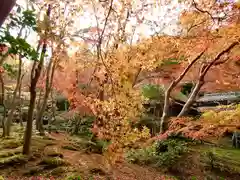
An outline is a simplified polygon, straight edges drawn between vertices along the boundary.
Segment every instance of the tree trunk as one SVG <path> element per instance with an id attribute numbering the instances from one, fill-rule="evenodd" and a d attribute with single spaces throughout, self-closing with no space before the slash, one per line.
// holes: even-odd
<path id="1" fill-rule="evenodd" d="M 51 122 L 49 124 L 49 129 L 48 130 L 50 134 L 51 132 L 51 127 L 52 123 L 56 121 L 55 112 L 55 105 L 53 95 L 53 88 L 51 91 L 51 95 L 52 109 L 52 115 L 53 121 L 51 118 Z"/>
<path id="2" fill-rule="evenodd" d="M 47 90 L 45 93 L 43 102 L 41 106 L 41 108 L 38 115 L 37 116 L 36 122 L 37 120 L 39 127 L 39 129 L 40 135 L 44 135 L 44 131 L 42 119 L 44 112 L 46 108 L 48 98 L 50 90 Z"/>
<path id="3" fill-rule="evenodd" d="M 23 148 L 23 154 L 29 155 L 30 153 L 30 149 L 32 133 L 32 129 L 33 117 L 35 103 L 36 97 L 36 86 L 38 81 L 41 74 L 42 68 L 43 67 L 44 59 L 47 47 L 47 39 L 44 39 L 44 42 L 41 55 L 40 58 L 40 60 L 36 69 L 35 70 L 36 65 L 36 60 L 32 68 L 31 75 L 30 95 L 30 103 L 28 111 L 28 115 L 27 126 L 25 132 Z M 50 17 L 51 9 L 51 5 L 48 5 L 47 13 L 47 17 Z M 45 33 L 45 38 L 47 38 L 48 30 L 46 30 Z M 35 71 L 35 74 L 34 72 Z"/>
<path id="4" fill-rule="evenodd" d="M 41 107 L 41 99 L 43 90 L 41 88 L 38 98 L 37 107 L 35 108 L 37 108 L 36 121 L 36 130 L 39 130 L 40 126 L 40 123 L 37 119 L 38 119 L 38 115 Z"/>
<path id="5" fill-rule="evenodd" d="M 163 133 L 164 131 L 164 125 L 165 121 L 167 118 L 169 109 L 170 101 L 170 96 L 172 89 L 176 86 L 174 82 L 173 81 L 171 85 L 170 85 L 165 93 L 164 100 L 164 104 L 163 111 L 160 124 L 160 133 Z"/>
<path id="6" fill-rule="evenodd" d="M 52 109 L 52 116 L 54 120 L 55 122 L 56 120 L 56 108 L 55 110 L 56 105 L 54 104 L 56 104 L 53 97 L 53 88 L 51 91 L 51 95 Z"/>
<path id="7" fill-rule="evenodd" d="M 35 82 L 33 81 L 32 81 L 30 89 L 30 102 L 28 112 L 28 117 L 27 124 L 25 132 L 24 141 L 23 150 L 23 154 L 27 154 L 27 156 L 30 152 L 30 146 L 31 142 L 32 130 L 33 116 L 35 103 L 36 95 L 36 88 L 35 90 L 36 84 L 34 87 Z"/>
<path id="8" fill-rule="evenodd" d="M 15 107 L 16 109 L 16 104 L 17 92 L 19 91 L 21 80 L 21 75 L 22 61 L 20 57 L 19 59 L 19 63 L 18 72 L 17 83 L 15 89 L 13 93 L 12 101 L 10 105 L 10 111 L 7 119 L 6 126 L 6 136 L 10 136 L 11 126 L 14 113 Z"/>
<path id="9" fill-rule="evenodd" d="M 31 143 L 32 131 L 33 117 L 35 104 L 36 96 L 36 86 L 41 73 L 42 68 L 44 60 L 44 56 L 46 51 L 46 44 L 44 44 L 43 47 L 40 60 L 38 65 L 37 69 L 35 69 L 35 75 L 34 73 L 34 69 L 32 70 L 31 77 L 30 94 L 30 102 L 28 112 L 28 117 L 27 124 L 25 132 L 23 150 L 23 154 L 29 155 L 30 153 L 30 147 Z M 32 68 L 35 68 L 35 65 L 34 64 Z"/>
<path id="10" fill-rule="evenodd" d="M 45 92 L 43 102 L 41 106 L 36 120 L 39 124 L 39 129 L 40 135 L 44 135 L 44 131 L 42 119 L 44 114 L 44 112 L 46 108 L 49 95 L 51 91 L 52 85 L 52 83 L 54 75 L 56 65 L 56 61 L 55 63 L 54 58 L 51 58 L 51 59 L 48 66 L 47 70 L 46 81 L 45 88 Z"/>
<path id="11" fill-rule="evenodd" d="M 1 27 L 3 23 L 9 14 L 16 2 L 16 0 L 1 0 L 0 3 L 0 27 Z"/>
<path id="12" fill-rule="evenodd" d="M 160 133 L 163 133 L 164 131 L 164 124 L 167 118 L 170 104 L 170 96 L 171 92 L 178 83 L 183 79 L 186 74 L 197 61 L 199 59 L 200 59 L 203 54 L 204 54 L 205 50 L 199 54 L 185 69 L 180 75 L 178 78 L 174 80 L 168 88 L 166 92 L 165 91 L 164 104 L 163 113 L 161 118 L 160 127 Z"/>
<path id="13" fill-rule="evenodd" d="M 1 104 L 3 107 L 3 112 L 4 110 L 3 114 L 2 125 L 3 130 L 2 137 L 5 137 L 6 133 L 5 118 L 6 120 L 6 113 L 5 98 L 5 94 L 4 81 L 2 75 L 2 73 L 0 73 L 0 79 L 2 92 L 1 90 Z"/>
<path id="14" fill-rule="evenodd" d="M 21 96 L 22 82 L 24 75 L 24 73 L 21 77 L 20 84 L 18 91 L 18 96 L 21 101 Z M 19 113 L 20 117 L 20 124 L 22 128 L 23 126 L 22 112 L 22 102 L 20 102 L 20 109 Z"/>

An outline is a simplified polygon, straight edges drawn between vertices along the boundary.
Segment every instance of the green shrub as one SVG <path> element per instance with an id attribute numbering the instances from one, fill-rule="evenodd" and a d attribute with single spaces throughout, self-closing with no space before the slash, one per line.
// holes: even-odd
<path id="1" fill-rule="evenodd" d="M 68 99 L 61 95 L 59 95 L 58 97 L 57 95 L 56 101 L 56 105 L 58 109 L 58 111 L 65 111 L 69 109 L 70 104 L 68 100 Z"/>
<path id="2" fill-rule="evenodd" d="M 183 84 L 181 89 L 181 93 L 182 93 L 187 96 L 190 94 L 194 85 L 195 84 L 191 82 L 187 82 Z"/>
<path id="3" fill-rule="evenodd" d="M 153 100 L 163 100 L 164 96 L 164 93 L 165 91 L 163 86 L 148 84 L 144 86 L 143 85 L 142 92 L 143 96 L 148 99 Z"/>
<path id="4" fill-rule="evenodd" d="M 69 132 L 72 134 L 78 135 L 91 138 L 92 137 L 92 133 L 91 131 L 92 125 L 95 119 L 95 117 L 93 116 L 82 116 L 78 114 L 75 114 L 69 121 L 69 126 L 68 124 L 69 130 Z"/>
<path id="5" fill-rule="evenodd" d="M 164 166 L 165 167 L 169 167 L 173 164 L 177 162 L 182 155 L 187 151 L 186 142 L 182 141 L 178 141 L 173 139 L 169 139 L 167 140 L 155 142 L 152 146 L 141 149 L 136 150 L 132 150 L 127 153 L 126 157 L 129 162 L 138 164 L 143 165 L 151 165 L 155 167 L 160 167 Z"/>

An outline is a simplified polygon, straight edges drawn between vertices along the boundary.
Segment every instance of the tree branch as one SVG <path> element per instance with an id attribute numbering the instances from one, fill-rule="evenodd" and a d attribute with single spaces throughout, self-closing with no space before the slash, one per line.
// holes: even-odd
<path id="1" fill-rule="evenodd" d="M 205 76 L 211 67 L 226 53 L 229 53 L 235 46 L 239 44 L 239 43 L 240 42 L 236 41 L 234 42 L 224 50 L 219 53 L 209 64 L 203 64 L 201 68 L 199 77 L 195 87 L 194 88 L 188 100 L 179 114 L 178 117 L 184 116 L 187 113 L 194 102 L 201 88 L 204 84 L 204 80 Z"/>

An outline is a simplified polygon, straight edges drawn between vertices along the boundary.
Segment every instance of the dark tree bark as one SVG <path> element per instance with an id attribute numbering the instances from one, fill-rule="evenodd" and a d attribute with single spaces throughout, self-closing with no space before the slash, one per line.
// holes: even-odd
<path id="1" fill-rule="evenodd" d="M 0 75 L 0 79 L 2 92 L 0 93 L 2 93 L 1 96 L 1 105 L 2 105 L 4 109 L 2 110 L 4 110 L 2 122 L 2 126 L 3 130 L 2 137 L 5 137 L 6 133 L 5 118 L 6 120 L 6 113 L 5 98 L 5 93 L 4 82 L 3 77 L 1 72 Z"/>
<path id="2" fill-rule="evenodd" d="M 40 89 L 40 92 L 38 96 L 36 110 L 37 108 L 36 117 L 37 120 L 38 116 L 37 118 L 38 115 L 38 111 L 40 110 L 41 106 L 41 102 L 43 93 L 43 89 Z M 36 120 L 36 130 L 39 130 L 39 125 L 40 127 L 39 123 L 40 122 Z"/>
<path id="3" fill-rule="evenodd" d="M 1 27 L 6 18 L 9 14 L 16 2 L 16 0 L 1 0 L 0 3 L 0 27 Z"/>

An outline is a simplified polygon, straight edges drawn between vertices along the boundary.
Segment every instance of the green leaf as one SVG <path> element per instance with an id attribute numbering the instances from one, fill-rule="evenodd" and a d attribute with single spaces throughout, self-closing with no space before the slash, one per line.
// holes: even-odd
<path id="1" fill-rule="evenodd" d="M 14 77 L 17 75 L 17 70 L 15 70 L 14 66 L 7 63 L 4 63 L 3 66 L 4 70 L 6 71 L 9 76 Z"/>
<path id="2" fill-rule="evenodd" d="M 146 98 L 154 100 L 159 100 L 163 98 L 164 97 L 164 93 L 165 91 L 163 86 L 157 85 L 148 84 L 148 85 L 143 86 L 142 91 L 143 96 Z"/>

